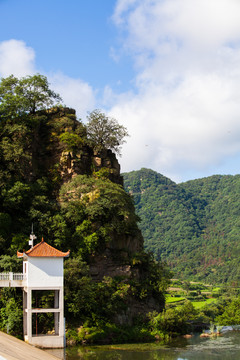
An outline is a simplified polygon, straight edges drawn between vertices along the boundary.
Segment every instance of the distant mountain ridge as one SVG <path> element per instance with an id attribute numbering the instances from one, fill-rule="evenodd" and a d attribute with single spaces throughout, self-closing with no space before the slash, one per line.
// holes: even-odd
<path id="1" fill-rule="evenodd" d="M 141 219 L 140 226 L 144 238 L 145 248 L 153 252 L 156 258 L 166 261 L 170 266 L 175 276 L 185 279 L 199 280 L 214 283 L 237 283 L 240 277 L 240 175 L 216 175 L 179 184 L 175 183 L 161 174 L 149 169 L 142 169 L 123 174 L 124 178 L 125 189 L 134 196 L 136 211 Z"/>

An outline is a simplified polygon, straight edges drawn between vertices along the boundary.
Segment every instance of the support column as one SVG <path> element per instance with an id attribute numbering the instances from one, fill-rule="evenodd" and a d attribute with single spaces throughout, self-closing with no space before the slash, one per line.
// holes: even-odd
<path id="1" fill-rule="evenodd" d="M 59 336 L 61 336 L 63 337 L 65 332 L 64 325 L 64 294 L 63 287 L 61 287 L 59 291 Z"/>
<path id="2" fill-rule="evenodd" d="M 32 289 L 28 287 L 27 290 L 27 307 L 26 312 L 27 316 L 27 325 L 26 327 L 27 333 L 24 340 L 31 341 L 32 335 Z"/>
<path id="3" fill-rule="evenodd" d="M 27 293 L 25 289 L 23 289 L 23 332 L 24 338 L 27 334 L 27 310 L 26 312 L 27 306 Z"/>
<path id="4" fill-rule="evenodd" d="M 60 321 L 59 317 L 59 313 L 54 313 L 54 321 L 55 335 L 59 335 L 59 321 Z M 55 290 L 54 293 L 55 293 L 54 300 L 54 307 L 55 309 L 59 309 L 59 290 Z"/>

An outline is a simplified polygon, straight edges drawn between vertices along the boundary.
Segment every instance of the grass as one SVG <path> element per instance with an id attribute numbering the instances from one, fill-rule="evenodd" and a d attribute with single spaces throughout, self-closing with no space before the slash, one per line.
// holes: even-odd
<path id="1" fill-rule="evenodd" d="M 214 292 L 218 292 L 222 289 L 219 287 L 215 287 L 215 289 L 214 287 L 212 291 Z"/>
<path id="2" fill-rule="evenodd" d="M 218 293 L 221 289 L 221 287 L 217 286 L 214 287 L 210 285 L 205 285 L 204 284 L 200 283 L 193 283 L 193 282 L 190 284 L 194 284 L 195 288 L 189 289 L 195 292 L 197 291 L 196 285 L 200 284 L 199 288 L 201 292 L 201 294 L 207 296 L 205 297 L 209 297 L 207 299 L 203 299 L 199 301 L 195 300 L 192 298 L 191 302 L 195 309 L 198 310 L 202 308 L 206 305 L 213 303 L 217 300 L 216 297 L 212 297 L 214 293 L 215 294 Z M 166 305 L 171 304 L 171 307 L 175 307 L 178 308 L 187 298 L 187 293 L 183 294 L 184 291 L 182 285 L 181 287 L 181 282 L 177 281 L 178 288 L 174 288 L 173 286 L 168 288 L 168 293 L 166 296 Z M 204 289 L 203 290 L 203 284 L 204 286 L 206 288 Z M 176 295 L 176 290 L 178 290 L 177 294 Z"/>
<path id="3" fill-rule="evenodd" d="M 167 295 L 166 298 L 166 304 L 173 303 L 185 300 L 185 297 L 177 297 L 169 295 Z"/>
<path id="4" fill-rule="evenodd" d="M 212 298 L 208 298 L 210 299 L 206 299 L 205 301 L 192 301 L 192 303 L 195 309 L 197 309 L 197 310 L 202 308 L 203 307 L 207 304 L 208 304 L 212 303 L 216 301 L 216 299 Z"/>

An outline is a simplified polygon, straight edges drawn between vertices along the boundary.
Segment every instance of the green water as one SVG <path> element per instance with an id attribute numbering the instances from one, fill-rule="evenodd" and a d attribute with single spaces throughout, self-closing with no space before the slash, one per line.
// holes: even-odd
<path id="1" fill-rule="evenodd" d="M 197 335 L 190 339 L 178 339 L 169 346 L 165 347 L 155 344 L 121 345 L 107 346 L 85 347 L 82 346 L 66 349 L 66 360 L 208 360 L 212 359 L 231 360 L 240 360 L 240 332 L 229 332 L 219 337 L 213 338 L 201 338 Z"/>

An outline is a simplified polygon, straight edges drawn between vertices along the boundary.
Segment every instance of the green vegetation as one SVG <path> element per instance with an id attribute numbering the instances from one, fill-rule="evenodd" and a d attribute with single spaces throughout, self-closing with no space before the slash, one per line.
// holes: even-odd
<path id="1" fill-rule="evenodd" d="M 240 295 L 239 297 L 240 288 L 237 289 L 238 294 L 233 295 L 231 288 L 222 287 L 218 287 L 218 292 L 216 297 L 216 291 L 209 285 L 205 285 L 201 283 L 197 283 L 189 282 L 188 290 L 186 290 L 185 281 L 171 281 L 170 287 L 168 288 L 166 298 L 166 310 L 160 314 L 161 321 L 167 321 L 167 324 L 164 324 L 163 328 L 171 327 L 170 334 L 174 335 L 174 330 L 179 334 L 196 332 L 200 332 L 205 329 L 220 329 L 222 325 L 236 325 L 240 324 L 240 320 L 239 316 L 240 310 Z M 170 332 L 166 332 L 166 336 L 168 336 Z M 181 330 L 181 325 L 184 330 Z"/>
<path id="2" fill-rule="evenodd" d="M 166 298 L 166 304 L 181 302 L 186 299 L 185 298 L 185 297 L 171 295 L 167 295 Z"/>
<path id="3" fill-rule="evenodd" d="M 138 218 L 135 214 L 132 200 L 122 187 L 113 183 L 109 180 L 100 178 L 95 174 L 91 177 L 84 175 L 78 175 L 70 182 L 63 185 L 60 190 L 60 201 L 62 212 L 64 216 L 66 224 L 66 228 L 74 230 L 71 236 L 72 241 L 71 248 L 76 253 L 81 255 L 92 254 L 97 250 L 104 249 L 106 245 L 111 239 L 112 232 L 118 236 L 126 234 L 135 236 L 138 231 L 137 222 Z M 58 240 L 58 245 L 65 246 L 69 246 L 69 238 L 67 238 L 68 244 L 64 244 L 64 241 Z"/>
<path id="4" fill-rule="evenodd" d="M 35 76 L 18 79 L 12 76 L 1 80 L 0 85 L 0 271 L 11 271 L 22 272 L 22 263 L 16 259 L 16 251 L 26 249 L 32 222 L 38 239 L 42 237 L 50 244 L 62 250 L 71 250 L 71 256 L 65 263 L 65 306 L 69 338 L 74 338 L 75 328 L 80 329 L 78 333 L 78 341 L 102 341 L 107 338 L 114 342 L 116 338 L 137 340 L 150 339 L 144 328 L 144 321 L 137 320 L 137 312 L 131 315 L 131 306 L 142 308 L 142 318 L 146 318 L 149 301 L 160 311 L 164 308 L 165 302 L 164 294 L 169 282 L 170 274 L 165 265 L 156 262 L 153 257 L 142 250 L 142 238 L 137 223 L 139 219 L 135 213 L 133 200 L 120 185 L 111 181 L 113 168 L 97 165 L 94 156 L 102 156 L 98 151 L 112 154 L 109 148 L 118 151 L 127 134 L 126 129 L 107 117 L 99 111 L 95 111 L 88 116 L 90 121 L 87 127 L 76 119 L 74 110 L 54 104 L 61 98 L 50 89 L 46 78 L 40 75 Z M 0 289 L 0 329 L 16 335 L 22 333 L 22 293 L 9 289 Z M 128 269 L 128 273 L 120 276 L 104 276 L 93 280 L 91 273 L 91 265 L 99 257 L 104 260 L 108 255 L 112 263 Z M 46 321 L 51 324 L 52 319 L 45 319 L 39 316 L 42 329 Z M 100 132 L 100 127 L 107 130 L 105 134 Z M 94 134 L 99 137 L 94 144 Z M 130 317 L 131 323 L 125 324 Z M 97 127 L 93 131 L 93 123 Z"/>
<path id="5" fill-rule="evenodd" d="M 6 331 L 20 338 L 21 338 L 22 330 L 23 315 L 22 306 L 22 292 L 20 289 L 2 288 L 0 295 L 0 329 Z"/>
<path id="6" fill-rule="evenodd" d="M 174 277 L 182 279 L 200 281 L 213 284 L 218 283 L 227 283 L 234 287 L 237 286 L 240 276 L 239 218 L 240 212 L 240 175 L 231 176 L 227 175 L 223 176 L 217 175 L 201 179 L 189 181 L 185 183 L 177 184 L 162 175 L 147 169 L 124 174 L 125 189 L 133 196 L 137 213 L 141 219 L 140 227 L 145 241 L 145 248 L 153 252 L 156 259 L 166 261 L 174 273 Z"/>
<path id="7" fill-rule="evenodd" d="M 126 129 L 97 110 L 90 113 L 88 126 L 77 120 L 74 111 L 56 104 L 61 98 L 50 89 L 47 79 L 40 75 L 18 79 L 12 76 L 0 81 L 0 271 L 22 271 L 22 262 L 16 259 L 16 251 L 26 248 L 32 222 L 38 239 L 43 236 L 49 244 L 63 250 L 71 249 L 71 256 L 65 263 L 65 310 L 67 321 L 67 335 L 69 343 L 135 342 L 161 340 L 166 341 L 174 336 L 192 331 L 196 323 L 207 324 L 211 322 L 228 325 L 239 319 L 238 256 L 238 192 L 239 177 L 214 177 L 184 184 L 177 185 L 170 180 L 147 169 L 125 175 L 127 190 L 133 194 L 137 210 L 135 215 L 133 199 L 120 184 L 121 178 L 112 183 L 114 169 L 108 166 L 109 158 L 102 165 L 101 153 L 112 154 L 109 149 L 119 152 L 119 148 L 127 134 Z M 22 293 L 15 289 L 0 289 L 0 329 L 19 336 L 22 331 Z M 115 276 L 93 275 L 92 267 L 109 257 L 112 267 L 128 269 Z M 211 281 L 216 284 L 226 281 L 236 281 L 230 286 L 209 286 L 189 281 L 197 278 Z M 181 275 L 180 280 L 174 280 L 169 288 L 170 271 L 164 262 L 155 260 L 167 260 L 175 273 Z M 143 240 L 138 227 L 139 215 L 142 219 L 141 227 L 146 239 L 146 248 L 154 253 L 155 257 L 142 248 Z M 52 324 L 52 318 L 39 316 L 39 327 L 43 328 Z M 52 301 L 51 295 L 45 294 L 45 302 Z"/>
<path id="8" fill-rule="evenodd" d="M 1 122 L 5 120 L 8 124 L 12 121 L 16 122 L 17 119 L 21 119 L 26 117 L 26 115 L 35 114 L 37 110 L 42 110 L 53 106 L 55 102 L 61 101 L 61 97 L 49 88 L 49 84 L 46 77 L 42 75 L 38 74 L 33 76 L 28 76 L 24 78 L 19 79 L 13 76 L 13 75 L 6 78 L 1 78 L 0 89 L 0 108 Z"/>
<path id="9" fill-rule="evenodd" d="M 99 110 L 93 110 L 88 116 L 88 121 L 87 128 L 88 136 L 94 148 L 98 151 L 105 149 L 111 149 L 116 153 L 120 154 L 120 147 L 125 141 L 125 137 L 129 136 L 127 130 L 124 126 L 118 124 L 118 122 L 113 118 L 109 118 L 103 113 Z"/>
<path id="10" fill-rule="evenodd" d="M 175 337 L 181 335 L 190 334 L 194 332 L 201 332 L 206 329 L 221 328 L 221 325 L 235 325 L 240 323 L 239 315 L 240 303 L 240 296 L 232 296 L 232 292 L 230 288 L 228 289 L 221 287 L 222 294 L 215 298 L 213 288 L 209 285 L 207 286 L 201 283 L 189 283 L 189 295 L 185 289 L 184 282 L 180 281 L 176 284 L 172 281 L 166 293 L 166 306 L 164 310 L 160 312 L 149 312 L 147 319 L 136 319 L 132 326 L 118 326 L 110 322 L 102 324 L 100 319 L 97 326 L 90 326 L 89 318 L 82 327 L 74 330 L 68 331 L 68 341 L 76 343 L 88 342 L 89 343 L 99 343 L 106 342 L 106 338 L 109 343 L 148 342 L 157 341 L 161 343 L 165 343 L 170 341 Z M 110 285 L 109 279 L 104 280 Z M 195 295 L 192 293 L 196 291 Z"/>
<path id="11" fill-rule="evenodd" d="M 234 299 L 230 302 L 229 302 L 225 308 L 223 313 L 216 318 L 216 320 L 219 324 L 220 325 L 226 325 L 224 324 L 233 325 L 240 324 L 240 299 L 239 297 L 237 298 L 232 298 Z"/>
<path id="12" fill-rule="evenodd" d="M 201 309 L 208 304 L 211 304 L 212 302 L 216 302 L 216 299 L 212 298 L 208 298 L 210 299 L 206 299 L 205 301 L 192 301 L 192 303 L 195 309 Z"/>

